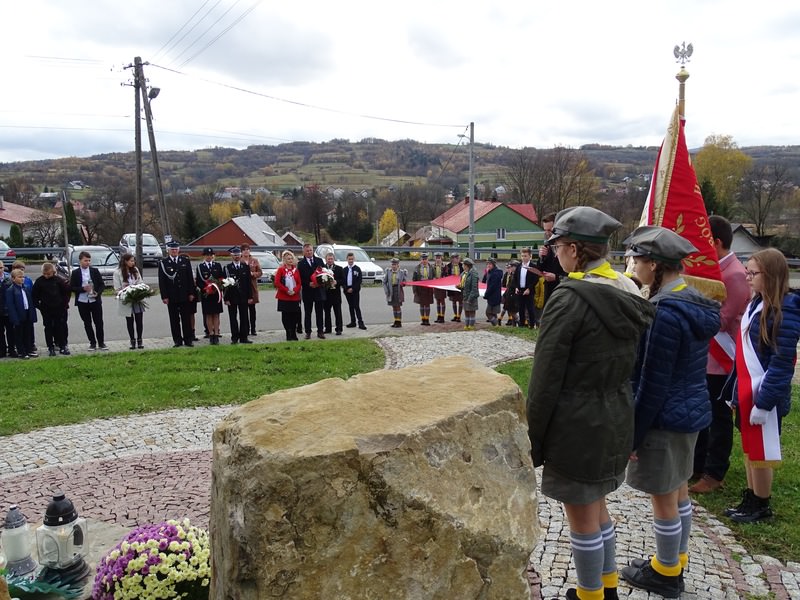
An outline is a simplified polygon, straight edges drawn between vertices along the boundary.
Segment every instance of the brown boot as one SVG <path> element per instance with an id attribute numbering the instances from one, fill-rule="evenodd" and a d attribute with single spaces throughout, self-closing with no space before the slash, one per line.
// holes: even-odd
<path id="1" fill-rule="evenodd" d="M 690 487 L 688 491 L 691 493 L 709 493 L 723 487 L 723 482 L 715 479 L 705 473 L 695 484 Z"/>

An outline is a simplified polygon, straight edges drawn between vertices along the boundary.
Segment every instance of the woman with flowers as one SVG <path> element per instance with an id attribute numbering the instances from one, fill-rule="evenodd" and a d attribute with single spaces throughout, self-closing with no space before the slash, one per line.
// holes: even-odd
<path id="1" fill-rule="evenodd" d="M 125 317 L 130 340 L 130 349 L 143 348 L 142 334 L 143 330 L 143 314 L 147 306 L 144 300 L 138 301 L 125 301 L 123 290 L 131 286 L 145 286 L 140 272 L 135 263 L 135 257 L 129 253 L 124 253 L 121 259 L 119 268 L 114 272 L 113 283 L 118 301 L 118 314 Z M 136 336 L 134 336 L 134 324 Z"/>
<path id="2" fill-rule="evenodd" d="M 215 252 L 210 246 L 203 249 L 203 261 L 197 265 L 195 279 L 196 287 L 200 289 L 202 313 L 205 319 L 205 323 L 211 345 L 218 345 L 220 336 L 220 315 L 223 310 L 223 290 L 222 281 L 225 277 L 221 263 L 215 261 Z"/>
<path id="3" fill-rule="evenodd" d="M 300 325 L 301 313 L 300 303 L 301 299 L 301 280 L 299 271 L 295 265 L 295 256 L 292 251 L 287 250 L 282 253 L 282 264 L 277 270 L 274 277 L 274 285 L 276 289 L 277 309 L 282 314 L 282 323 L 286 333 L 286 341 L 298 341 L 297 333 Z"/>

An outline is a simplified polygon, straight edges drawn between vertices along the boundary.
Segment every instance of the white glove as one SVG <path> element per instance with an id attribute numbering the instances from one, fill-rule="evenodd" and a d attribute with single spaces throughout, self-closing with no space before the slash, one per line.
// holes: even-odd
<path id="1" fill-rule="evenodd" d="M 754 426 L 757 425 L 762 425 L 766 424 L 768 415 L 769 415 L 770 411 L 758 408 L 757 406 L 753 406 L 751 410 L 750 417 L 750 424 Z"/>

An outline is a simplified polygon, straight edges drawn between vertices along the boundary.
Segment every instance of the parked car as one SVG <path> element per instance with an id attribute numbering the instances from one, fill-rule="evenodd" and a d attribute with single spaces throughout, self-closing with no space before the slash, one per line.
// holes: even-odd
<path id="1" fill-rule="evenodd" d="M 113 275 L 119 264 L 119 257 L 115 251 L 110 247 L 106 245 L 78 245 L 74 246 L 70 245 L 67 249 L 67 254 L 62 253 L 59 257 L 58 262 L 59 266 L 71 273 L 72 270 L 79 267 L 79 256 L 81 252 L 86 251 L 91 255 L 91 266 L 95 267 L 99 270 L 103 280 L 107 283 L 111 283 L 113 279 Z"/>
<path id="2" fill-rule="evenodd" d="M 262 271 L 262 275 L 257 282 L 261 283 L 271 283 L 277 270 L 280 265 L 280 262 L 274 254 L 270 252 L 251 252 L 251 256 L 259 261 Z"/>
<path id="3" fill-rule="evenodd" d="M 0 257 L 7 268 L 11 266 L 17 259 L 15 251 L 9 247 L 7 243 L 1 240 L 0 241 Z"/>
<path id="4" fill-rule="evenodd" d="M 163 251 L 156 237 L 148 233 L 142 233 L 142 259 L 145 264 L 157 264 L 163 257 Z M 119 250 L 120 254 L 129 253 L 136 256 L 136 237 L 135 233 L 126 233 L 121 238 L 119 244 Z"/>
<path id="5" fill-rule="evenodd" d="M 320 244 L 315 251 L 316 256 L 320 257 L 324 261 L 327 254 L 331 251 L 334 255 L 334 263 L 343 267 L 347 264 L 347 253 L 353 252 L 355 263 L 362 271 L 362 281 L 366 283 L 372 282 L 381 283 L 383 280 L 384 272 L 362 248 L 357 246 L 334 244 Z"/>

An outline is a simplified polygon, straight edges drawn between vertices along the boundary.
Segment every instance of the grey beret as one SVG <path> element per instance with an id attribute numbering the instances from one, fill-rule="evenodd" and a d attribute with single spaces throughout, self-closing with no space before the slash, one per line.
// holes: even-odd
<path id="1" fill-rule="evenodd" d="M 608 242 L 609 238 L 621 225 L 616 219 L 597 209 L 586 206 L 575 206 L 560 211 L 555 218 L 553 229 L 553 234 L 546 243 L 551 246 L 556 240 L 562 237 L 566 237 L 576 240 L 604 244 Z"/>
<path id="2" fill-rule="evenodd" d="M 628 247 L 625 256 L 629 257 L 644 256 L 659 262 L 678 264 L 687 256 L 698 251 L 693 244 L 670 229 L 657 226 L 640 226 L 623 243 Z"/>

